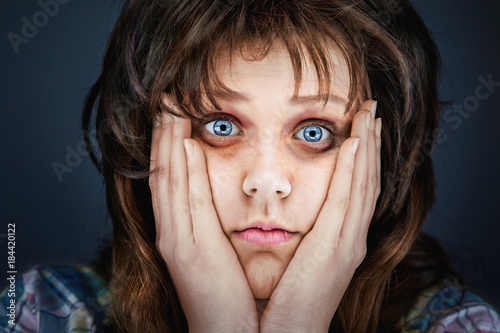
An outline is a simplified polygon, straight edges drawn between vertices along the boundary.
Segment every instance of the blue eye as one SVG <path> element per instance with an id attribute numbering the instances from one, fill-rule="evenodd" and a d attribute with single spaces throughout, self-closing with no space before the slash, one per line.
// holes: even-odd
<path id="1" fill-rule="evenodd" d="M 331 135 L 329 131 L 317 125 L 307 125 L 297 132 L 297 138 L 309 142 L 318 142 L 328 138 Z"/>
<path id="2" fill-rule="evenodd" d="M 206 124 L 205 127 L 210 133 L 220 136 L 227 136 L 240 134 L 241 132 L 237 126 L 232 122 L 230 120 L 224 119 L 217 119 Z"/>

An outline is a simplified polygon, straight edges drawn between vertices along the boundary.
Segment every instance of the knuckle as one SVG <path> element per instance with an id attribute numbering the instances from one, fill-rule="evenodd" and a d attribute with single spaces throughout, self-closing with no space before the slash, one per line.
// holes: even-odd
<path id="1" fill-rule="evenodd" d="M 359 119 L 359 118 L 364 116 L 368 113 L 370 113 L 370 111 L 366 110 L 359 110 L 355 115 L 352 122 L 360 120 Z"/>
<path id="2" fill-rule="evenodd" d="M 196 166 L 194 165 L 195 166 L 190 166 L 187 168 L 188 176 L 191 177 L 195 176 L 197 172 Z"/>
<path id="3" fill-rule="evenodd" d="M 151 173 L 149 177 L 148 182 L 150 189 L 153 189 L 157 183 L 157 178 L 156 174 L 152 173 Z"/>
<path id="4" fill-rule="evenodd" d="M 203 209 L 203 208 L 206 204 L 207 200 L 203 195 L 192 193 L 190 196 L 190 207 L 191 211 L 194 215 L 198 215 Z"/>
<path id="5" fill-rule="evenodd" d="M 190 207 L 187 205 L 181 205 L 180 207 L 176 207 L 176 211 L 177 209 L 178 211 L 179 216 L 189 217 L 191 212 Z"/>
<path id="6" fill-rule="evenodd" d="M 358 186 L 359 193 L 360 197 L 363 201 L 366 199 L 367 195 L 367 186 L 368 186 L 366 181 L 362 181 Z"/>
<path id="7" fill-rule="evenodd" d="M 165 172 L 164 168 L 160 167 L 156 167 L 152 170 L 151 170 L 148 181 L 150 189 L 152 189 L 158 186 L 158 185 L 162 180 L 165 174 Z"/>
<path id="8" fill-rule="evenodd" d="M 181 183 L 179 177 L 171 175 L 169 178 L 169 187 L 172 192 L 174 192 L 174 193 L 179 191 L 181 187 Z"/>
<path id="9" fill-rule="evenodd" d="M 377 175 L 375 174 L 373 175 L 372 175 L 371 179 L 371 183 L 374 189 L 376 190 L 379 185 L 379 179 Z"/>
<path id="10" fill-rule="evenodd" d="M 165 173 L 165 169 L 163 167 L 157 166 L 150 171 L 149 182 L 151 183 L 155 183 L 161 180 Z"/>
<path id="11" fill-rule="evenodd" d="M 363 261 L 367 253 L 366 244 L 362 244 L 354 247 L 353 247 L 341 256 L 342 260 L 346 266 L 346 268 L 350 270 L 354 270 L 359 267 L 359 266 Z"/>
<path id="12" fill-rule="evenodd" d="M 347 196 L 346 196 L 342 198 L 337 202 L 337 208 L 342 211 L 346 211 L 349 205 L 350 201 L 349 197 Z"/>

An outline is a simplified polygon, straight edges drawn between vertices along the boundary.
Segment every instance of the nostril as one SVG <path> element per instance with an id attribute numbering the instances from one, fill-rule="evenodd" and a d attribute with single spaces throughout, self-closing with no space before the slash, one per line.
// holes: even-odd
<path id="1" fill-rule="evenodd" d="M 262 172 L 262 170 L 257 168 L 248 173 L 244 180 L 242 185 L 244 193 L 248 196 L 258 196 L 267 200 L 277 196 L 281 198 L 287 197 L 291 190 L 291 185 L 285 175 L 274 172 Z"/>

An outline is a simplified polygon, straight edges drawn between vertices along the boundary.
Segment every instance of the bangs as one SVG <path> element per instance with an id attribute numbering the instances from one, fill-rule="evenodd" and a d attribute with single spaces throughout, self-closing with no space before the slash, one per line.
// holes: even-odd
<path id="1" fill-rule="evenodd" d="M 221 9 L 216 0 L 211 6 L 203 5 L 193 9 L 191 26 L 183 28 L 173 40 L 169 48 L 176 51 L 167 54 L 158 73 L 172 73 L 173 75 L 163 75 L 157 78 L 156 87 L 162 89 L 161 93 L 169 94 L 179 110 L 187 117 L 198 120 L 210 110 L 221 110 L 218 102 L 220 98 L 231 99 L 236 94 L 221 81 L 217 74 L 217 64 L 223 56 L 229 56 L 229 65 L 236 56 L 248 61 L 257 61 L 266 57 L 272 49 L 279 45 L 283 45 L 289 54 L 294 74 L 295 87 L 293 96 L 297 98 L 306 64 L 309 64 L 315 71 L 318 82 L 318 95 L 326 105 L 330 93 L 335 71 L 332 55 L 333 49 L 338 49 L 346 62 L 349 71 L 350 83 L 348 101 L 345 108 L 345 113 L 360 99 L 369 98 L 369 88 L 363 63 L 361 38 L 352 32 L 344 29 L 341 21 L 334 21 L 320 25 L 316 23 L 319 13 L 307 11 L 303 8 L 293 8 L 295 1 L 285 2 L 266 8 L 266 2 L 258 4 L 252 3 L 245 6 L 238 3 Z M 175 111 L 166 107 L 160 103 L 160 110 L 178 115 Z"/>

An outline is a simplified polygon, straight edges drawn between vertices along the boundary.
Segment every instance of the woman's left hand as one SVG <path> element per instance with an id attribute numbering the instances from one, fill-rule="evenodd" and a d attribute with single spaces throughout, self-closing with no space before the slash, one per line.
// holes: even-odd
<path id="1" fill-rule="evenodd" d="M 327 197 L 314 226 L 302 240 L 279 283 L 273 292 L 260 320 L 261 332 L 327 332 L 331 321 L 355 271 L 366 255 L 366 243 L 368 230 L 380 191 L 380 119 L 374 120 L 375 110 L 370 111 L 375 102 L 366 100 L 361 106 L 354 119 L 350 138 L 345 141 L 341 147 Z"/>

